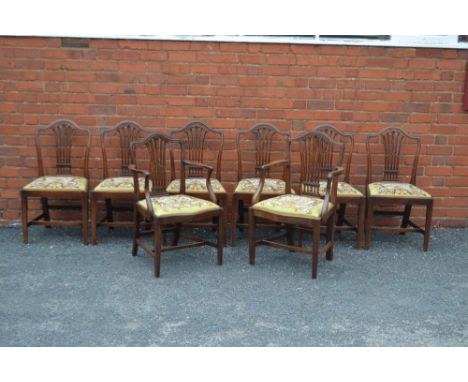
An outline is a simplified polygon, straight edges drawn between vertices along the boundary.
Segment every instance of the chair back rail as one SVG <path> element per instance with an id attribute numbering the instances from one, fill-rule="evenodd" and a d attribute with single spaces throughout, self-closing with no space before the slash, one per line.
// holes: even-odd
<path id="1" fill-rule="evenodd" d="M 75 138 L 79 135 L 83 135 L 86 140 L 84 151 L 83 176 L 88 178 L 88 168 L 90 144 L 90 134 L 88 130 L 80 127 L 71 120 L 61 119 L 53 122 L 47 126 L 38 128 L 35 134 L 35 142 L 38 164 L 38 176 L 45 176 L 43 149 L 43 145 L 40 138 L 44 135 L 49 134 L 53 135 L 53 142 L 55 150 L 55 166 L 57 175 L 72 175 L 72 150 L 75 142 Z"/>

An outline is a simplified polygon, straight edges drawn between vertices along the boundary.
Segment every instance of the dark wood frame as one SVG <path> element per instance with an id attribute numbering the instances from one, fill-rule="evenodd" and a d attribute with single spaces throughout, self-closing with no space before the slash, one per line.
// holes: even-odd
<path id="1" fill-rule="evenodd" d="M 72 175 L 72 168 L 71 158 L 73 143 L 73 138 L 75 133 L 82 134 L 87 138 L 85 149 L 83 172 L 83 177 L 88 179 L 86 191 L 64 191 L 42 190 L 32 190 L 22 189 L 20 192 L 22 215 L 22 234 L 24 243 L 28 243 L 28 227 L 31 225 L 44 225 L 48 228 L 55 226 L 81 226 L 83 234 L 83 244 L 88 245 L 88 197 L 89 179 L 88 168 L 90 144 L 90 134 L 88 130 L 80 127 L 72 121 L 64 119 L 60 119 L 53 122 L 45 127 L 39 127 L 35 133 L 35 145 L 37 154 L 38 168 L 38 177 L 45 176 L 41 144 L 40 139 L 41 134 L 51 131 L 55 138 L 56 152 L 56 175 Z M 82 220 L 51 220 L 50 211 L 55 209 L 62 210 L 81 210 L 82 216 Z M 33 219 L 28 220 L 28 198 L 37 197 L 41 198 L 42 213 Z M 71 200 L 78 200 L 80 204 L 49 204 L 49 198 Z"/>
<path id="2" fill-rule="evenodd" d="M 371 230 L 398 232 L 403 235 L 407 232 L 418 232 L 424 234 L 423 250 L 427 251 L 428 249 L 432 218 L 433 202 L 433 198 L 382 197 L 374 196 L 369 195 L 368 187 L 372 182 L 372 157 L 370 148 L 372 141 L 380 138 L 383 140 L 384 152 L 384 181 L 398 182 L 399 174 L 400 153 L 402 145 L 405 140 L 413 141 L 416 145 L 416 149 L 413 162 L 410 183 L 416 185 L 417 170 L 421 145 L 420 138 L 409 134 L 404 129 L 397 127 L 388 127 L 377 133 L 368 135 L 366 143 L 367 155 L 367 168 L 366 191 L 367 200 L 366 239 L 365 248 L 369 249 L 371 234 Z M 374 215 L 395 216 L 402 216 L 402 221 L 400 227 L 386 227 L 373 225 Z M 424 205 L 426 208 L 426 215 L 425 228 L 423 229 L 410 220 L 411 210 L 413 205 Z M 380 206 L 392 206 L 405 205 L 404 211 L 379 210 L 375 207 Z"/>
<path id="3" fill-rule="evenodd" d="M 90 193 L 91 219 L 91 240 L 93 245 L 97 245 L 97 226 L 120 227 L 133 227 L 133 220 L 123 221 L 114 221 L 113 211 L 133 211 L 133 203 L 134 194 L 133 190 L 128 192 L 109 192 L 92 190 Z M 132 121 L 122 121 L 112 128 L 102 128 L 100 132 L 100 143 L 102 155 L 103 169 L 103 180 L 109 178 L 109 168 L 107 159 L 106 138 L 111 135 L 118 135 L 120 139 L 120 157 L 121 161 L 120 176 L 132 176 L 128 166 L 135 163 L 130 150 L 130 144 L 134 141 L 141 138 L 145 134 L 149 134 L 151 131 L 144 129 L 139 123 Z M 100 220 L 97 220 L 97 205 L 99 200 L 105 200 L 106 215 Z M 129 202 L 128 206 L 121 205 L 117 206 L 112 204 L 112 200 L 123 202 Z"/>
<path id="4" fill-rule="evenodd" d="M 259 245 L 267 245 L 292 251 L 304 253 L 312 256 L 312 278 L 317 279 L 318 260 L 321 253 L 326 253 L 326 259 L 330 261 L 333 259 L 333 249 L 335 229 L 336 209 L 336 197 L 338 177 L 344 171 L 341 166 L 327 173 L 327 187 L 321 214 L 321 219 L 314 220 L 296 217 L 288 217 L 254 209 L 253 207 L 249 208 L 249 261 L 250 265 L 255 265 L 255 248 Z M 301 176 L 302 184 L 298 193 L 319 197 L 320 181 L 323 177 L 324 170 L 318 166 L 310 166 L 316 161 L 321 164 L 321 157 L 328 154 L 335 144 L 340 148 L 342 158 L 344 151 L 344 143 L 335 141 L 325 134 L 317 131 L 312 131 L 303 134 L 299 137 L 288 141 L 303 143 L 301 149 Z M 288 159 L 271 162 L 257 167 L 261 175 L 260 183 L 252 199 L 252 206 L 256 204 L 259 200 L 268 169 L 274 166 L 285 166 L 286 194 L 291 194 L 290 153 L 288 153 Z M 257 219 L 263 219 L 282 224 L 287 232 L 268 239 L 256 240 Z M 312 233 L 312 249 L 306 249 L 301 245 L 295 247 L 293 233 L 295 228 L 300 228 L 301 231 L 306 230 Z M 322 223 L 326 225 L 326 243 L 322 251 L 319 251 L 321 227 Z M 318 149 L 315 158 L 311 158 L 311 148 Z M 287 244 L 277 242 L 276 239 L 287 237 Z M 305 184 L 305 190 L 301 187 Z"/>
<path id="5" fill-rule="evenodd" d="M 213 129 L 206 124 L 200 121 L 192 121 L 182 128 L 170 131 L 169 136 L 174 139 L 180 139 L 184 144 L 184 152 L 190 162 L 205 163 L 204 158 L 204 153 L 206 150 L 206 143 L 210 136 L 215 136 L 217 141 L 219 141 L 219 147 L 217 155 L 215 177 L 221 183 L 222 169 L 222 157 L 224 145 L 224 131 Z M 197 166 L 193 167 L 188 166 L 186 173 L 186 178 L 197 177 L 203 177 L 203 173 L 204 169 Z M 227 211 L 228 199 L 228 194 L 226 190 L 225 192 L 215 192 L 221 206 Z M 186 191 L 185 194 L 207 200 L 211 200 L 209 192 L 203 193 L 193 193 Z M 176 179 L 175 163 L 173 151 L 170 149 L 171 161 L 171 181 Z M 208 224 L 191 224 L 194 226 L 211 227 L 215 227 L 218 223 Z M 227 214 L 223 214 L 223 224 L 226 231 L 227 223 Z M 180 135 L 182 138 L 175 138 Z"/>
<path id="6" fill-rule="evenodd" d="M 362 196 L 341 196 L 337 193 L 337 203 L 339 206 L 337 213 L 336 231 L 352 230 L 356 232 L 356 245 L 357 249 L 361 249 L 362 240 L 365 222 L 366 197 L 363 193 Z M 327 124 L 317 126 L 314 130 L 325 133 L 333 140 L 343 142 L 345 145 L 345 152 L 347 155 L 346 161 L 344 167 L 344 177 L 343 181 L 350 184 L 350 173 L 352 158 L 354 150 L 354 135 L 351 133 L 345 133 L 341 131 L 334 126 Z M 345 215 L 347 204 L 353 204 L 357 206 L 357 223 L 354 225 L 346 219 Z M 330 167 L 330 162 L 326 164 Z M 337 166 L 342 166 L 340 162 Z"/>
<path id="7" fill-rule="evenodd" d="M 256 152 L 255 153 L 256 160 L 255 177 L 259 177 L 262 171 L 266 171 L 267 176 L 270 167 L 260 171 L 261 166 L 270 163 L 272 151 L 271 147 L 276 136 L 284 137 L 285 147 L 289 151 L 289 143 L 290 133 L 278 130 L 274 125 L 267 123 L 258 123 L 249 129 L 238 131 L 236 139 L 236 144 L 238 160 L 237 173 L 237 183 L 243 179 L 242 156 L 242 152 L 240 143 L 242 138 L 247 135 L 252 135 L 255 139 Z M 244 215 L 247 211 L 252 199 L 252 193 L 242 193 L 233 191 L 232 197 L 231 220 L 231 245 L 236 247 L 237 237 L 237 228 L 247 228 L 248 224 L 244 223 Z M 259 200 L 263 200 L 272 197 L 279 196 L 274 194 L 261 195 Z M 283 178 L 287 175 L 284 171 Z"/>
<path id="8" fill-rule="evenodd" d="M 177 144 L 181 151 L 181 194 L 185 194 L 185 178 L 186 168 L 199 168 L 206 171 L 205 177 L 210 198 L 213 203 L 217 203 L 217 199 L 210 182 L 213 168 L 205 164 L 185 159 L 184 146 L 181 140 L 174 139 L 159 133 L 154 133 L 141 140 L 136 141 L 131 144 L 131 149 L 134 153 L 138 146 L 144 147 L 148 150 L 151 161 L 149 171 L 137 169 L 134 164 L 129 166 L 134 178 L 134 199 L 135 203 L 134 214 L 134 230 L 132 250 L 132 256 L 137 256 L 138 246 L 154 258 L 154 271 L 155 277 L 160 277 L 160 261 L 162 252 L 207 245 L 217 248 L 217 264 L 222 266 L 224 235 L 223 215 L 224 211 L 222 206 L 217 210 L 207 212 L 158 218 L 154 215 L 151 200 L 151 195 L 167 195 L 166 190 L 167 185 L 166 176 L 166 152 L 168 144 Z M 181 233 L 181 225 L 189 223 L 198 222 L 217 219 L 217 242 L 215 243 L 194 236 Z M 147 208 L 139 206 L 140 197 L 138 177 L 144 175 L 145 183 L 145 197 Z M 174 234 L 172 245 L 163 247 L 162 233 L 173 230 Z M 153 248 L 149 248 L 140 237 L 145 234 L 152 234 Z M 142 216 L 146 224 L 150 221 L 151 229 L 140 231 Z M 178 245 L 179 237 L 185 237 L 193 241 L 189 243 Z M 150 177 L 152 182 L 152 192 L 149 187 Z"/>

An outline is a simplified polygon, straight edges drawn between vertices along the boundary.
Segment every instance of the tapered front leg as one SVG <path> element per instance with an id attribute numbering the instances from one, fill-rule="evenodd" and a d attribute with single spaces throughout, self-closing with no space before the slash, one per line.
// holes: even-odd
<path id="1" fill-rule="evenodd" d="M 256 235 L 255 228 L 256 230 L 255 224 L 256 226 L 254 211 L 252 208 L 249 208 L 248 219 L 248 226 L 249 248 L 249 264 L 254 266 L 255 262 L 255 247 Z"/>
<path id="2" fill-rule="evenodd" d="M 153 240 L 154 250 L 153 248 L 154 254 L 154 273 L 155 277 L 160 277 L 160 267 L 161 253 L 162 245 L 161 241 L 162 237 L 161 231 L 161 227 L 158 221 L 155 220 L 153 224 Z"/>
<path id="3" fill-rule="evenodd" d="M 97 216 L 97 208 L 96 203 L 97 203 L 95 195 L 92 192 L 90 195 L 90 199 L 91 207 L 90 205 L 91 213 L 91 234 L 92 244 L 95 245 L 97 244 Z"/>
<path id="4" fill-rule="evenodd" d="M 21 216 L 22 222 L 22 229 L 23 243 L 27 244 L 28 242 L 28 203 L 27 196 L 22 190 L 21 195 L 21 208 L 22 212 Z"/>
<path id="5" fill-rule="evenodd" d="M 82 223 L 83 239 L 83 243 L 84 245 L 88 245 L 88 193 L 87 193 L 82 196 Z"/>
<path id="6" fill-rule="evenodd" d="M 133 235 L 132 252 L 132 256 L 136 256 L 137 255 L 138 247 L 138 239 L 140 236 L 140 222 L 141 218 L 136 206 L 134 206 L 133 213 L 133 220 L 134 230 Z"/>
<path id="7" fill-rule="evenodd" d="M 432 200 L 427 204 L 426 209 L 426 215 L 425 228 L 424 237 L 423 250 L 426 251 L 428 250 L 429 242 L 430 235 L 432 226 L 432 216 L 433 204 L 433 200 Z"/>
<path id="8" fill-rule="evenodd" d="M 225 240 L 225 223 L 223 215 L 225 211 L 221 210 L 220 215 L 218 219 L 217 230 L 217 265 L 222 265 L 223 259 L 223 251 Z"/>
<path id="9" fill-rule="evenodd" d="M 318 260 L 319 253 L 320 235 L 320 223 L 318 224 L 313 224 L 312 229 L 312 278 L 315 279 L 317 278 Z"/>
<path id="10" fill-rule="evenodd" d="M 238 209 L 239 208 L 238 203 L 237 195 L 233 194 L 232 200 L 231 219 L 231 246 L 236 247 L 237 231 Z"/>
<path id="11" fill-rule="evenodd" d="M 365 249 L 368 250 L 370 242 L 372 225 L 373 223 L 373 204 L 370 199 L 367 199 L 366 205 L 367 213 L 367 217 L 365 227 Z"/>

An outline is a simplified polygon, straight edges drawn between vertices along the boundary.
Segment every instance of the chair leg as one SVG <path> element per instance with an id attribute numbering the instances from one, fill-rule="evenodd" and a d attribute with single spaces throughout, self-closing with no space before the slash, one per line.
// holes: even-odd
<path id="1" fill-rule="evenodd" d="M 154 273 L 155 277 L 160 277 L 160 270 L 161 250 L 161 245 L 162 245 L 161 241 L 162 237 L 161 232 L 161 227 L 159 223 L 160 222 L 155 221 L 153 224 L 153 235 L 154 257 Z"/>
<path id="2" fill-rule="evenodd" d="M 181 225 L 182 224 L 178 223 L 175 228 L 174 233 L 172 244 L 172 246 L 176 246 L 178 243 L 180 236 Z"/>
<path id="3" fill-rule="evenodd" d="M 426 251 L 428 250 L 430 234 L 432 225 L 432 218 L 433 202 L 432 200 L 427 204 L 426 209 L 426 217 L 425 226 L 424 239 L 423 250 Z"/>
<path id="4" fill-rule="evenodd" d="M 346 208 L 346 203 L 342 203 L 339 208 L 337 212 L 337 226 L 342 226 L 344 225 L 344 221 Z"/>
<path id="5" fill-rule="evenodd" d="M 240 224 L 244 224 L 245 222 L 244 203 L 244 201 L 243 200 L 239 200 L 238 203 L 238 220 Z M 243 232 L 243 228 L 242 226 L 238 228 L 240 232 Z"/>
<path id="6" fill-rule="evenodd" d="M 369 248 L 373 218 L 373 204 L 370 199 L 367 199 L 366 203 L 367 215 L 365 227 L 365 249 L 368 250 Z"/>
<path id="7" fill-rule="evenodd" d="M 248 228 L 249 244 L 249 264 L 254 266 L 255 262 L 255 249 L 256 234 L 255 229 L 256 229 L 255 225 L 256 225 L 254 212 L 252 208 L 249 208 Z"/>
<path id="8" fill-rule="evenodd" d="M 223 232 L 223 247 L 226 247 L 227 243 L 227 234 L 226 236 L 227 229 L 227 225 L 228 221 L 227 221 L 228 201 L 228 195 L 229 194 L 225 193 L 223 198 L 222 201 L 223 212 L 222 216 Z"/>
<path id="9" fill-rule="evenodd" d="M 411 204 L 406 204 L 400 228 L 407 228 L 410 217 L 412 206 Z M 406 233 L 404 232 L 400 232 L 400 235 L 404 235 Z"/>
<path id="10" fill-rule="evenodd" d="M 138 247 L 138 241 L 137 241 L 140 236 L 140 222 L 141 218 L 139 213 L 136 207 L 135 206 L 133 212 L 134 230 L 133 235 L 132 252 L 132 256 L 136 256 L 137 255 Z"/>
<path id="11" fill-rule="evenodd" d="M 90 194 L 90 199 L 91 207 L 90 205 L 91 215 L 91 240 L 93 245 L 97 244 L 96 236 L 97 224 L 97 207 L 96 205 L 97 201 L 93 193 Z"/>
<path id="12" fill-rule="evenodd" d="M 48 199 L 44 197 L 42 198 L 41 199 L 41 203 L 43 212 L 44 220 L 46 221 L 50 221 L 50 213 L 48 203 Z M 52 228 L 50 225 L 46 225 L 46 228 Z"/>
<path id="13" fill-rule="evenodd" d="M 320 223 L 318 224 L 314 224 L 312 228 L 313 243 L 312 248 L 312 278 L 315 279 L 317 278 L 318 258 L 319 254 L 320 232 Z"/>
<path id="14" fill-rule="evenodd" d="M 330 248 L 327 250 L 326 254 L 326 258 L 329 262 L 333 260 L 333 247 L 334 243 L 335 227 L 335 214 L 334 214 L 329 217 L 329 218 L 327 222 L 326 235 L 326 245 L 331 244 Z"/>
<path id="15" fill-rule="evenodd" d="M 83 239 L 83 243 L 84 245 L 88 245 L 88 195 L 87 193 L 82 196 L 82 223 Z"/>
<path id="16" fill-rule="evenodd" d="M 222 265 L 223 259 L 223 250 L 225 242 L 225 220 L 223 215 L 226 211 L 222 210 L 218 219 L 217 230 L 217 265 Z"/>
<path id="17" fill-rule="evenodd" d="M 23 243 L 27 244 L 28 242 L 28 204 L 27 195 L 23 192 L 21 192 L 21 208 L 22 212 L 21 216 L 22 222 L 22 229 Z"/>
<path id="18" fill-rule="evenodd" d="M 294 245 L 294 233 L 293 226 L 289 224 L 287 224 L 286 227 L 286 236 L 288 245 Z M 289 252 L 293 252 L 293 250 L 289 250 Z"/>
<path id="19" fill-rule="evenodd" d="M 361 249 L 361 246 L 363 233 L 365 221 L 365 209 L 366 207 L 365 200 L 361 200 L 359 203 L 358 207 L 358 211 L 357 230 L 357 240 L 356 245 L 359 250 Z"/>
<path id="20" fill-rule="evenodd" d="M 112 203 L 111 199 L 107 199 L 105 200 L 106 208 L 106 220 L 109 222 L 113 222 L 113 214 Z M 113 230 L 113 227 L 109 227 L 109 229 Z"/>
<path id="21" fill-rule="evenodd" d="M 236 246 L 237 226 L 238 212 L 238 208 L 239 208 L 237 196 L 234 193 L 232 198 L 231 219 L 231 246 L 234 247 Z"/>

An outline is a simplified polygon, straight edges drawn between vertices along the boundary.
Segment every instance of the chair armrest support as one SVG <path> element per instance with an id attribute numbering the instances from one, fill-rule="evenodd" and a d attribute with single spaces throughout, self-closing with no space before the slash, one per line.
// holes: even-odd
<path id="1" fill-rule="evenodd" d="M 150 216 L 153 216 L 154 213 L 152 204 L 149 184 L 150 178 L 150 173 L 145 170 L 137 169 L 134 164 L 130 164 L 128 167 L 131 172 L 132 172 L 133 176 L 134 192 L 135 200 L 135 204 L 139 202 L 140 197 L 140 193 L 139 176 L 137 175 L 144 175 L 144 188 L 145 198 L 147 205 L 147 210 Z"/>
<path id="2" fill-rule="evenodd" d="M 324 201 L 322 209 L 322 216 L 328 211 L 328 207 L 330 202 L 335 206 L 336 204 L 336 198 L 338 181 L 338 177 L 344 173 L 344 167 L 336 167 L 334 170 L 328 173 L 327 178 L 326 192 L 325 194 Z"/>
<path id="3" fill-rule="evenodd" d="M 290 160 L 277 160 L 268 163 L 264 165 L 255 167 L 260 171 L 260 180 L 256 190 L 252 198 L 252 205 L 256 204 L 259 200 L 264 186 L 266 175 L 266 170 L 272 167 L 281 166 L 285 167 L 286 173 L 286 182 L 285 193 L 291 193 L 290 176 Z"/>
<path id="4" fill-rule="evenodd" d="M 207 170 L 206 177 L 205 175 L 207 189 L 210 199 L 213 203 L 217 203 L 217 199 L 211 184 L 211 176 L 213 171 L 213 167 L 202 163 L 188 160 L 182 160 L 182 163 L 185 169 L 185 166 L 196 167 L 201 168 Z M 185 192 L 185 170 L 184 172 L 184 176 L 181 177 L 181 181 L 180 190 Z"/>

